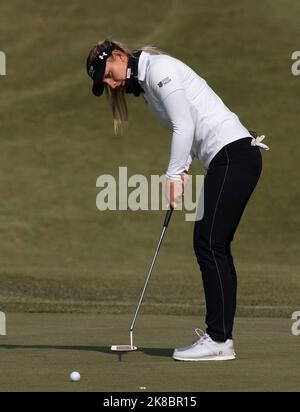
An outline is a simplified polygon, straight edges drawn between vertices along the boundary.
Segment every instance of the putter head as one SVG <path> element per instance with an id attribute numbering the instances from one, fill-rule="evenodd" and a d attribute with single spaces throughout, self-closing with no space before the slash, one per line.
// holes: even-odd
<path id="1" fill-rule="evenodd" d="M 125 352 L 137 350 L 137 348 L 136 346 L 128 345 L 112 345 L 111 347 L 111 351 L 116 351 Z"/>

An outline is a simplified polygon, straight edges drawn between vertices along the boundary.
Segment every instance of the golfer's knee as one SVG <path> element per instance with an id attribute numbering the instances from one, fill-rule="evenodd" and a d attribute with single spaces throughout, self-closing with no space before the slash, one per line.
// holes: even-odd
<path id="1" fill-rule="evenodd" d="M 209 252 L 210 248 L 209 247 L 209 240 L 204 237 L 199 237 L 195 238 L 194 236 L 193 246 L 195 255 L 196 255 L 198 262 L 205 258 Z"/>
<path id="2" fill-rule="evenodd" d="M 204 236 L 201 236 L 197 238 L 194 238 L 193 246 L 194 248 L 194 252 L 197 258 L 198 262 L 201 262 L 206 259 L 211 257 L 212 253 L 224 254 L 225 256 L 226 252 L 226 243 L 223 241 L 210 239 Z"/>

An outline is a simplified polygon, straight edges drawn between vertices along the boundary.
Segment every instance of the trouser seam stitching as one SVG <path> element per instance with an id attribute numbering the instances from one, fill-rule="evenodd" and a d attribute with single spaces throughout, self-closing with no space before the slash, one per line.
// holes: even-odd
<path id="1" fill-rule="evenodd" d="M 226 338 L 225 317 L 225 301 L 223 287 L 222 281 L 217 263 L 215 257 L 214 252 L 211 246 L 212 240 L 212 234 L 214 223 L 216 213 L 217 209 L 221 196 L 222 192 L 225 182 L 226 179 L 229 166 L 229 158 L 226 147 L 224 147 L 227 159 L 227 164 L 225 173 L 221 188 L 219 193 L 214 212 L 212 224 L 210 234 L 210 248 L 217 271 L 220 283 L 222 296 L 223 314 L 223 325 L 224 339 Z"/>

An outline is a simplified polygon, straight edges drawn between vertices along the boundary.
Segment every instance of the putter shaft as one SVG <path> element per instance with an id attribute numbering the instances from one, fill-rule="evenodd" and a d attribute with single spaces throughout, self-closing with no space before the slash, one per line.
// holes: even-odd
<path id="1" fill-rule="evenodd" d="M 143 300 L 146 289 L 151 276 L 154 265 L 164 236 L 166 230 L 173 211 L 173 207 L 167 210 L 166 216 L 164 222 L 162 231 L 153 257 L 149 268 L 145 283 L 142 291 L 140 297 L 137 307 L 134 314 L 132 322 L 130 328 L 130 340 L 132 347 L 133 345 L 133 331 L 135 323 L 141 304 Z"/>

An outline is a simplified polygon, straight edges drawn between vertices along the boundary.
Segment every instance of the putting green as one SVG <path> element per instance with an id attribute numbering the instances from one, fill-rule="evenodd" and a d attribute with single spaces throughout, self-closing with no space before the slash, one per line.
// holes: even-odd
<path id="1" fill-rule="evenodd" d="M 120 355 L 110 351 L 110 344 L 128 344 L 128 329 L 131 318 L 127 315 L 65 314 L 28 314 L 7 314 L 7 336 L 0 336 L 0 350 L 1 364 L 0 391 L 191 391 L 299 391 L 300 372 L 299 337 L 291 335 L 291 323 L 290 319 L 252 318 L 238 318 L 236 322 L 235 335 L 235 344 L 238 357 L 236 361 L 211 363 L 185 362 L 176 362 L 171 357 L 173 348 L 192 342 L 195 338 L 193 328 L 200 325 L 197 317 L 142 315 L 138 318 L 135 334 L 135 343 L 138 347 L 138 351 Z M 73 370 L 81 372 L 81 382 L 70 382 L 69 375 Z"/>

